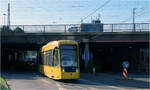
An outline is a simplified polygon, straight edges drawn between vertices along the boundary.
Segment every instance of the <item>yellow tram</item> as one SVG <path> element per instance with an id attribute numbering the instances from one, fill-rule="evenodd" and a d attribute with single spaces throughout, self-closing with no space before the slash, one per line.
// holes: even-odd
<path id="1" fill-rule="evenodd" d="M 38 68 L 39 72 L 49 77 L 50 78 L 59 80 L 60 79 L 78 79 L 80 77 L 79 60 L 79 48 L 77 42 L 69 40 L 60 40 L 58 41 L 54 41 L 50 42 L 41 48 L 41 49 L 38 54 Z"/>

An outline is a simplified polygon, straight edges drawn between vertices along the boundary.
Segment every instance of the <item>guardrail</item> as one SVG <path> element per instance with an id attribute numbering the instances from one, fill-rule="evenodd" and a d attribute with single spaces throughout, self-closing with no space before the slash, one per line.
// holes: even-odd
<path id="1" fill-rule="evenodd" d="M 79 32 L 79 30 L 77 29 L 79 29 L 81 24 L 67 24 L 63 25 L 12 25 L 11 24 L 10 29 L 13 30 L 18 27 L 22 29 L 24 32 L 25 33 L 41 33 L 56 32 Z M 103 30 L 101 31 L 106 32 L 137 32 L 150 31 L 150 23 L 134 23 L 136 24 L 130 23 L 120 23 L 118 24 L 103 24 Z M 4 27 L 1 24 L 0 28 Z M 71 29 L 72 27 L 72 31 L 70 31 Z M 88 32 L 87 30 L 86 32 Z M 94 30 L 93 31 L 94 33 Z"/>

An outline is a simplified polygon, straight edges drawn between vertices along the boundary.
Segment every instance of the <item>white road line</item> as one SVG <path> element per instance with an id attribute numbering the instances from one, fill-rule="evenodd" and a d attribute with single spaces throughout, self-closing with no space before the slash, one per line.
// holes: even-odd
<path id="1" fill-rule="evenodd" d="M 59 88 L 59 90 L 68 90 L 64 88 L 60 83 L 56 82 L 56 86 L 60 87 Z"/>
<path id="2" fill-rule="evenodd" d="M 48 81 L 44 79 L 39 79 L 48 84 L 53 84 Z"/>
<path id="3" fill-rule="evenodd" d="M 89 90 L 87 88 L 80 86 L 75 86 L 78 87 L 84 90 Z"/>
<path id="4" fill-rule="evenodd" d="M 90 89 L 95 90 L 99 90 L 99 89 L 91 87 L 89 87 Z"/>
<path id="5" fill-rule="evenodd" d="M 83 79 L 78 79 L 86 82 L 88 82 L 98 84 L 105 85 L 107 87 L 115 89 L 124 90 L 124 89 L 119 87 L 108 85 L 101 83 L 99 83 L 87 80 Z M 68 90 L 62 86 L 59 82 L 55 82 L 56 86 L 58 86 L 59 90 Z M 54 84 L 50 82 L 45 79 L 41 78 L 39 78 L 39 79 L 48 84 Z M 84 90 L 89 90 L 87 88 L 80 86 L 75 86 L 78 87 Z M 99 90 L 99 89 L 92 87 L 87 87 L 93 90 Z"/>
<path id="6" fill-rule="evenodd" d="M 121 88 L 116 86 L 107 85 L 102 83 L 98 83 L 96 82 L 83 79 L 80 79 L 80 80 L 93 83 L 98 84 L 104 85 L 111 88 L 116 89 L 123 90 L 125 88 Z"/>
<path id="7" fill-rule="evenodd" d="M 56 84 L 57 87 L 58 85 L 58 89 L 61 90 L 68 90 L 64 88 L 62 88 L 64 87 L 57 82 L 55 82 Z M 51 82 L 46 80 L 47 79 L 39 79 L 48 84 L 53 84 Z"/>

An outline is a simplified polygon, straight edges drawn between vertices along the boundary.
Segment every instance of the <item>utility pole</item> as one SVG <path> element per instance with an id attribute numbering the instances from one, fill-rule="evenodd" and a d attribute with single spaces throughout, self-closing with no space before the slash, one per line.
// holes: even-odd
<path id="1" fill-rule="evenodd" d="M 83 23 L 83 19 L 81 19 L 81 25 Z"/>
<path id="2" fill-rule="evenodd" d="M 91 22 L 92 24 L 93 17 L 91 15 Z"/>
<path id="3" fill-rule="evenodd" d="M 9 28 L 10 26 L 10 3 L 8 3 L 8 11 L 7 20 L 7 24 Z"/>
<path id="4" fill-rule="evenodd" d="M 135 33 L 135 12 L 136 8 L 133 8 L 133 30 Z"/>
<path id="5" fill-rule="evenodd" d="M 98 20 L 100 20 L 101 14 L 98 14 Z"/>
<path id="6" fill-rule="evenodd" d="M 6 14 L 4 12 L 3 16 L 4 14 L 4 27 L 5 25 L 5 18 Z"/>

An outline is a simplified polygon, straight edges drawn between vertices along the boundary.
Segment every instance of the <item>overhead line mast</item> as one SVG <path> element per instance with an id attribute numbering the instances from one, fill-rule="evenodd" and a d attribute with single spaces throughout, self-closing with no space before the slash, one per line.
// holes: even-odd
<path id="1" fill-rule="evenodd" d="M 8 11 L 7 22 L 8 28 L 10 25 L 10 3 L 8 3 Z"/>

